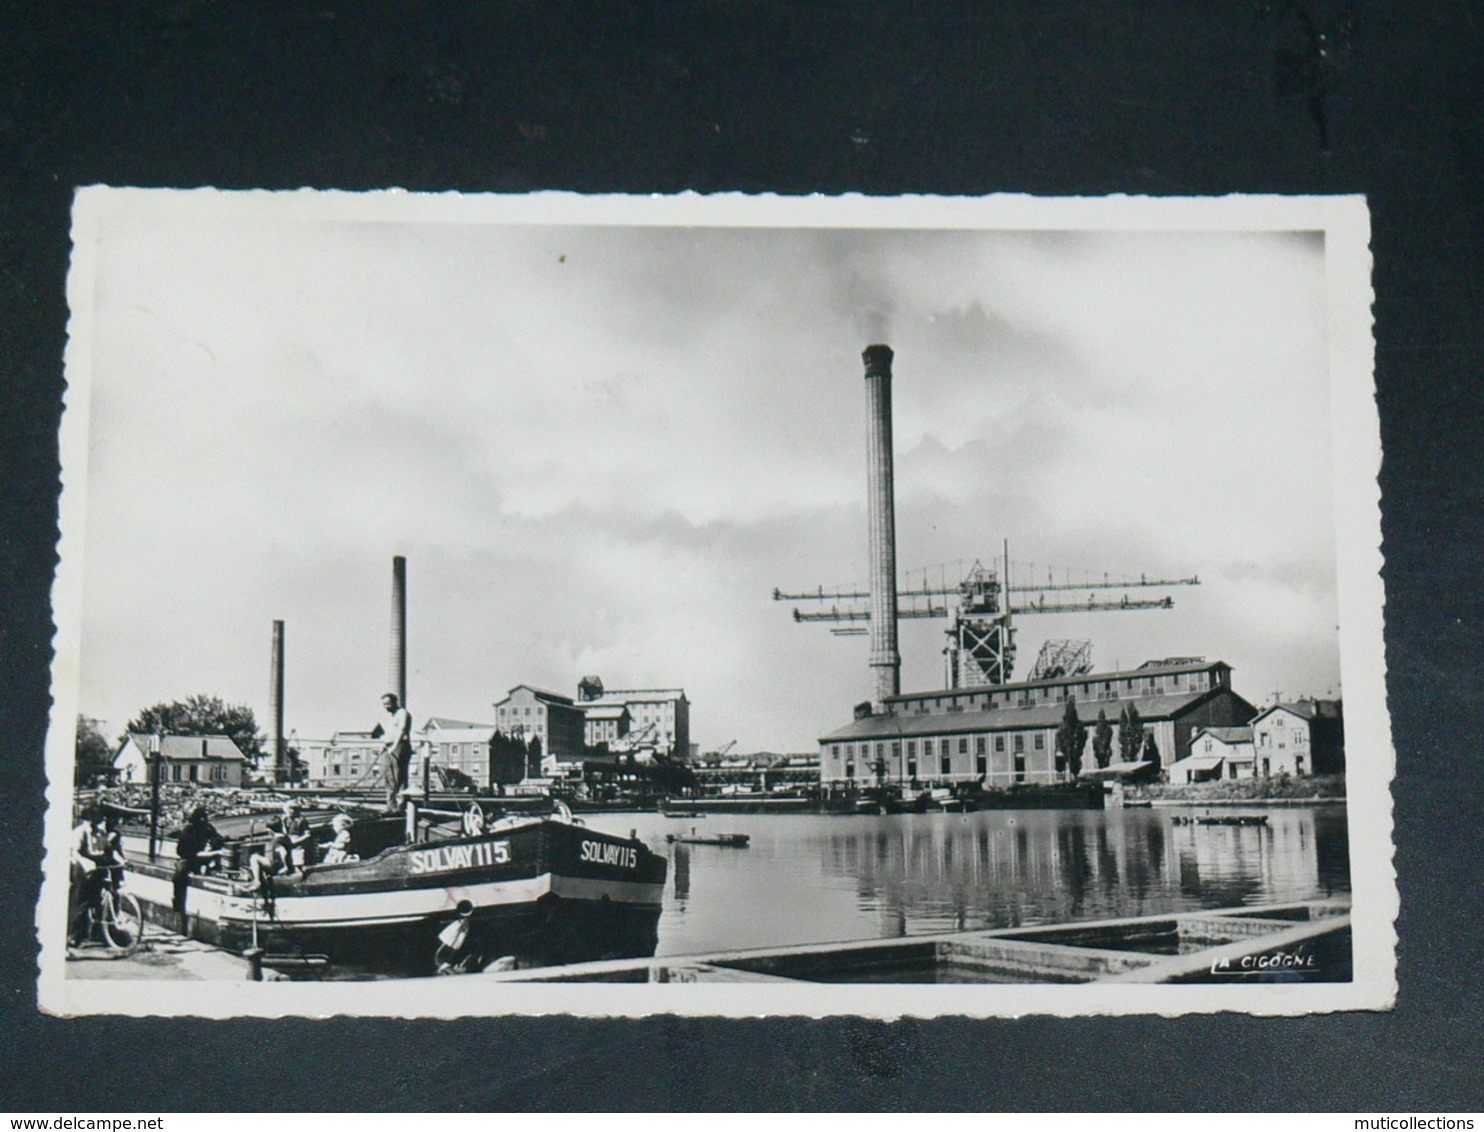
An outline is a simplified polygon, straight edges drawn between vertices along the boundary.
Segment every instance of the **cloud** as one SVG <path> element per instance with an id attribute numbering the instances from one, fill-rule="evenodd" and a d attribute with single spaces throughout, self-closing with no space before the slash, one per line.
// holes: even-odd
<path id="1" fill-rule="evenodd" d="M 566 689 L 592 671 L 611 683 L 684 684 L 695 703 L 697 740 L 776 749 L 807 748 L 870 692 L 863 642 L 794 623 L 770 591 L 866 578 L 863 345 L 884 337 L 894 346 L 899 560 L 905 566 L 1011 555 L 1093 571 L 1203 575 L 1174 613 L 1022 619 L 1022 672 L 1045 635 L 1093 636 L 1100 662 L 1203 651 L 1294 691 L 1336 681 L 1322 251 L 1314 241 L 1275 235 L 941 232 L 360 223 L 258 212 L 226 224 L 154 207 L 120 211 L 99 245 L 84 651 L 84 708 L 118 724 L 146 703 L 202 690 L 265 707 L 269 620 L 289 621 L 289 722 L 307 736 L 364 722 L 385 682 L 389 556 L 409 555 L 413 682 L 420 711 L 479 719 L 509 686 L 524 681 Z M 904 628 L 908 687 L 941 683 L 941 622 Z"/>

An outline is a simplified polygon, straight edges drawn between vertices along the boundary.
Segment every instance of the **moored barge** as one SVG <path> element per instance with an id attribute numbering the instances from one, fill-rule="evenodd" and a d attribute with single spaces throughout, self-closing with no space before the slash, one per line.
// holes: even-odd
<path id="1" fill-rule="evenodd" d="M 496 960 L 519 967 L 653 955 L 668 861 L 639 842 L 590 830 L 565 816 L 509 816 L 478 832 L 457 820 L 440 824 L 405 822 L 401 815 L 362 817 L 351 825 L 351 860 L 265 877 L 260 890 L 248 890 L 239 868 L 262 842 L 255 827 L 232 829 L 232 818 L 220 823 L 239 872 L 190 876 L 181 913 L 173 908 L 175 855 L 168 842 L 150 859 L 146 845 L 126 836 L 127 888 L 137 896 L 150 920 L 229 951 L 264 955 L 265 966 L 313 963 L 335 975 L 375 974 L 426 975 L 449 966 L 474 971 Z"/>

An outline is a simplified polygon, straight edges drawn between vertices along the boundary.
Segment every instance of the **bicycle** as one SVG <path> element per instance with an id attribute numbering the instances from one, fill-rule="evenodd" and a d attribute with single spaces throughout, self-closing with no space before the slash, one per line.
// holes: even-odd
<path id="1" fill-rule="evenodd" d="M 104 945 L 124 955 L 132 954 L 142 945 L 144 937 L 144 916 L 137 898 L 122 890 L 122 867 L 110 866 L 106 871 L 95 900 L 90 902 L 85 910 L 84 939 L 101 938 Z"/>

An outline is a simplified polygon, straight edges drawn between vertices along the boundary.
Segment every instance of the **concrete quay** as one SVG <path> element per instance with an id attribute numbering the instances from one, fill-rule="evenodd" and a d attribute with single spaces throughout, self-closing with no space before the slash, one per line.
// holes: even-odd
<path id="1" fill-rule="evenodd" d="M 68 947 L 65 977 L 72 980 L 244 981 L 250 977 L 249 965 L 245 959 L 204 943 L 148 925 L 142 947 L 131 953 L 122 953 L 97 944 Z"/>
<path id="2" fill-rule="evenodd" d="M 1165 983 L 1246 981 L 1254 976 L 1272 981 L 1346 981 L 1352 976 L 1350 915 L 1347 902 L 1319 901 L 1294 904 L 1227 908 L 1085 922 L 631 960 L 604 961 L 556 967 L 489 971 L 473 977 L 502 982 L 727 983 L 752 982 L 895 983 L 1080 983 L 1103 982 Z"/>

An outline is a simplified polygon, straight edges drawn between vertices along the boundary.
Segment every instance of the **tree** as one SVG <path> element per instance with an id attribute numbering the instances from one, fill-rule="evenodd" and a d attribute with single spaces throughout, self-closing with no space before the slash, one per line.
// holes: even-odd
<path id="1" fill-rule="evenodd" d="M 303 785 L 308 782 L 309 767 L 299 748 L 285 744 L 284 755 L 289 784 Z"/>
<path id="2" fill-rule="evenodd" d="M 74 781 L 77 786 L 91 785 L 101 779 L 106 781 L 113 769 L 114 750 L 102 732 L 100 720 L 78 714 L 75 743 Z"/>
<path id="3" fill-rule="evenodd" d="M 1137 762 L 1144 742 L 1142 719 L 1135 704 L 1129 702 L 1120 714 L 1118 742 L 1120 762 Z"/>
<path id="4" fill-rule="evenodd" d="M 1142 760 L 1152 762 L 1156 771 L 1162 767 L 1161 756 L 1153 732 L 1149 731 L 1145 736 L 1141 756 Z"/>
<path id="5" fill-rule="evenodd" d="M 1099 709 L 1092 742 L 1094 757 L 1098 768 L 1104 768 L 1109 765 L 1112 755 L 1113 730 L 1104 710 Z"/>
<path id="6" fill-rule="evenodd" d="M 517 785 L 525 778 L 527 751 L 525 745 L 518 740 L 497 730 L 492 736 L 489 744 L 490 760 L 490 785 L 497 786 Z"/>
<path id="7" fill-rule="evenodd" d="M 218 697 L 197 694 L 182 701 L 156 704 L 144 710 L 127 725 L 127 733 L 145 735 L 158 732 L 170 735 L 202 736 L 227 735 L 251 762 L 259 762 L 263 753 L 262 742 L 252 710 L 244 705 L 228 705 Z"/>
<path id="8" fill-rule="evenodd" d="M 1074 697 L 1068 696 L 1062 721 L 1056 733 L 1055 744 L 1059 759 L 1065 761 L 1066 768 L 1071 778 L 1075 778 L 1080 774 L 1083 754 L 1087 740 L 1087 729 L 1078 716 Z"/>
<path id="9" fill-rule="evenodd" d="M 527 776 L 533 778 L 542 776 L 542 759 L 543 749 L 539 735 L 532 735 L 527 746 Z"/>

